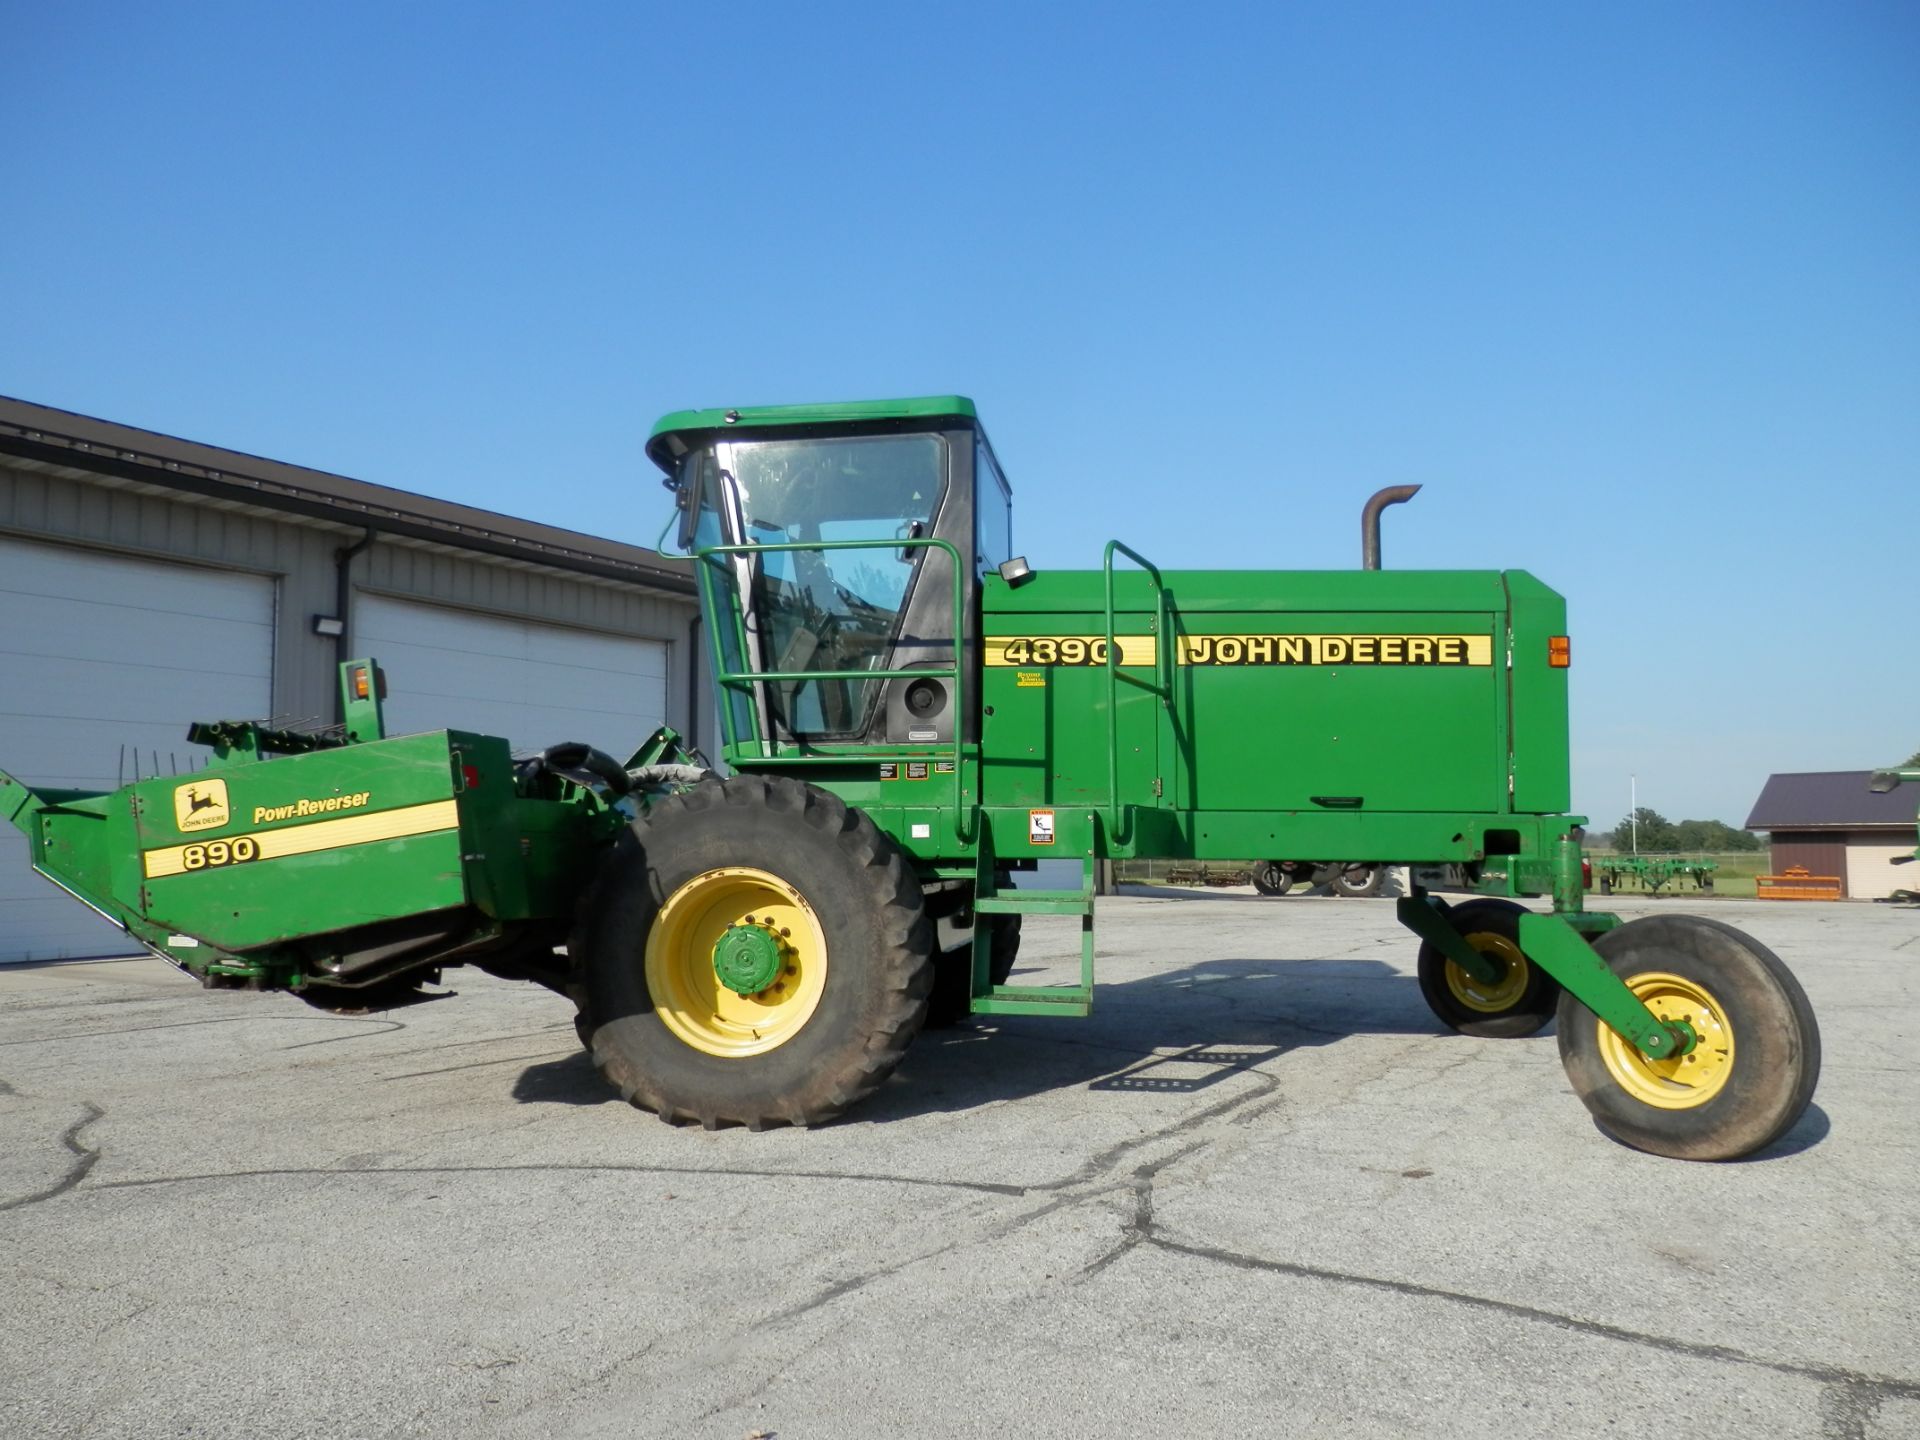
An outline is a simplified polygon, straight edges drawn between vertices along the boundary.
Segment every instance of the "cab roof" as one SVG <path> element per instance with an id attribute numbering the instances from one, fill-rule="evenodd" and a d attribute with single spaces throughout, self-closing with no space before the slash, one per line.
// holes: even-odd
<path id="1" fill-rule="evenodd" d="M 692 446 L 693 435 L 742 428 L 832 426 L 906 420 L 951 419 L 977 424 L 979 416 L 972 400 L 964 396 L 948 395 L 881 400 L 675 411 L 656 421 L 645 446 L 648 454 L 662 469 L 672 473 L 677 458 Z"/>

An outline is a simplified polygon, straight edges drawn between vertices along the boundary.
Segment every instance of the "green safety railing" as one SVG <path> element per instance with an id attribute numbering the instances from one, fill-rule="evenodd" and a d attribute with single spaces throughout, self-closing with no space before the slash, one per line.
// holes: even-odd
<path id="1" fill-rule="evenodd" d="M 950 665 L 918 667 L 910 672 L 869 669 L 766 671 L 728 669 L 718 623 L 708 625 L 715 680 L 722 690 L 742 694 L 752 704 L 757 684 L 826 681 L 885 681 L 906 674 L 953 681 L 956 719 L 950 744 L 954 777 L 953 828 L 959 843 L 971 845 L 975 837 L 965 799 L 966 755 L 965 718 L 969 713 L 960 629 L 966 617 L 964 563 L 954 543 L 938 538 L 886 538 L 865 540 L 724 544 L 700 547 L 693 553 L 697 562 L 721 556 L 857 550 L 941 549 L 951 558 L 953 575 L 953 661 Z M 782 752 L 771 733 L 753 735 L 764 751 L 758 756 L 730 754 L 742 744 L 734 706 L 723 693 L 720 720 L 723 740 L 736 767 L 842 764 L 871 757 L 929 754 L 923 747 L 859 744 L 838 748 L 815 746 Z M 737 593 L 731 591 L 730 620 L 737 652 L 744 660 L 750 653 L 743 606 Z M 721 610 L 713 589 L 712 564 L 696 565 L 704 611 L 718 620 Z"/>
<path id="2" fill-rule="evenodd" d="M 1125 843 L 1131 839 L 1130 811 L 1121 802 L 1119 786 L 1118 683 L 1122 680 L 1160 696 L 1169 714 L 1174 710 L 1174 654 L 1170 604 L 1159 569 L 1138 552 L 1118 540 L 1110 540 L 1104 551 L 1105 611 L 1109 792 L 1112 814 L 1108 831 L 1114 842 Z M 1116 625 L 1114 558 L 1116 553 L 1125 555 L 1145 572 L 1153 584 L 1156 600 L 1155 635 L 1155 680 L 1151 683 L 1120 669 Z"/>

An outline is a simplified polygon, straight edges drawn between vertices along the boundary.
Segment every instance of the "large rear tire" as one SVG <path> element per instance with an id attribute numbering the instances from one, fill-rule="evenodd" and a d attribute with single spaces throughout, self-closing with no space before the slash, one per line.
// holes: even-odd
<path id="1" fill-rule="evenodd" d="M 931 935 L 918 886 L 899 849 L 864 816 L 825 791 L 788 779 L 738 777 L 701 785 L 655 803 L 621 841 L 583 902 L 570 949 L 585 984 L 584 1024 L 596 1065 L 625 1098 L 673 1123 L 696 1121 L 705 1126 L 821 1123 L 879 1088 L 923 1022 L 931 979 Z"/>
<path id="2" fill-rule="evenodd" d="M 1613 971 L 1663 1020 L 1686 1020 L 1701 1038 L 1691 1053 L 1668 1060 L 1649 1059 L 1568 993 L 1559 1000 L 1559 1050 L 1572 1086 L 1605 1132 L 1632 1148 L 1674 1158 L 1710 1161 L 1737 1159 L 1772 1144 L 1796 1124 L 1810 1103 L 1819 1074 L 1822 1048 L 1814 1015 L 1799 982 L 1772 951 L 1731 926 L 1701 917 L 1679 915 L 1639 918 L 1599 937 L 1593 946 Z"/>
<path id="3" fill-rule="evenodd" d="M 1502 965 L 1502 977 L 1492 984 L 1478 980 L 1430 944 L 1422 942 L 1416 965 L 1422 994 L 1436 1016 L 1454 1031 L 1481 1038 L 1518 1038 L 1535 1034 L 1553 1019 L 1562 988 L 1548 973 L 1527 959 L 1519 946 L 1519 919 L 1525 908 L 1508 900 L 1487 897 L 1470 900 L 1449 909 L 1447 919 L 1473 949 Z"/>
<path id="4" fill-rule="evenodd" d="M 1370 864 L 1346 864 L 1339 867 L 1327 884 L 1327 892 L 1335 897 L 1366 898 L 1378 895 L 1382 888 L 1384 867 Z"/>
<path id="5" fill-rule="evenodd" d="M 1276 897 L 1285 895 L 1293 884 L 1293 878 L 1277 861 L 1261 861 L 1255 863 L 1251 873 L 1252 884 L 1258 893 L 1265 896 Z"/>

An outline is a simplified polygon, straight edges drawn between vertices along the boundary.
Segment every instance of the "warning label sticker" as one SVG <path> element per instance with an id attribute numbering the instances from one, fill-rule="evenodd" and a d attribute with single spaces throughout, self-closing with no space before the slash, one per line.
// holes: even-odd
<path id="1" fill-rule="evenodd" d="M 1055 811 L 1048 810 L 1031 810 L 1029 814 L 1029 844 L 1034 845 L 1051 845 L 1055 843 Z"/>

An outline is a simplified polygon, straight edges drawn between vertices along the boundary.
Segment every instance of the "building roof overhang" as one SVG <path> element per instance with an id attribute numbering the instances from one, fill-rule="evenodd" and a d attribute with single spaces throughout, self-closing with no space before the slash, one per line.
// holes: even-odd
<path id="1" fill-rule="evenodd" d="M 655 551 L 499 513 L 131 427 L 8 397 L 0 397 L 0 452 L 59 469 L 109 476 L 208 499 L 505 558 L 691 596 L 694 588 L 689 565 Z"/>

